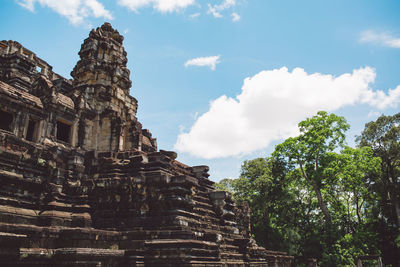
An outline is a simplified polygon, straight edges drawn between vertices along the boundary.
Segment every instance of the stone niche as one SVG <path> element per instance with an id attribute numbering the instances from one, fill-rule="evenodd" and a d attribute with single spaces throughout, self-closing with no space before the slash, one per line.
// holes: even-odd
<path id="1" fill-rule="evenodd" d="M 128 94 L 132 83 L 129 77 L 130 71 L 126 68 L 127 54 L 123 47 L 123 37 L 107 22 L 100 27 L 92 30 L 79 51 L 80 59 L 71 73 L 73 79 L 69 80 L 52 71 L 52 67 L 16 41 L 0 41 L 0 254 L 1 266 L 276 266 L 290 266 L 292 258 L 283 252 L 270 251 L 258 246 L 251 238 L 249 209 L 247 205 L 237 206 L 229 193 L 215 190 L 208 176 L 208 166 L 188 166 L 176 160 L 177 154 L 171 151 L 158 150 L 156 140 L 148 129 L 144 129 L 136 117 L 137 100 Z"/>

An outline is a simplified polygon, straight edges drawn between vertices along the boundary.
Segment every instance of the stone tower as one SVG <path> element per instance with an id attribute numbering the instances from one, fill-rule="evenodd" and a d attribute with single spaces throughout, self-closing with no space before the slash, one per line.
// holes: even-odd
<path id="1" fill-rule="evenodd" d="M 136 118 L 137 100 L 129 94 L 132 82 L 129 77 L 130 73 L 126 66 L 127 62 L 127 55 L 122 44 L 124 39 L 117 30 L 113 29 L 109 23 L 105 23 L 100 27 L 91 31 L 89 36 L 82 45 L 79 53 L 80 59 L 71 73 L 74 88 L 73 97 L 79 109 L 80 119 L 78 145 L 88 150 L 109 151 L 118 151 L 129 150 L 133 148 L 148 151 L 156 151 L 156 142 L 146 130 L 142 132 L 141 127 Z"/>

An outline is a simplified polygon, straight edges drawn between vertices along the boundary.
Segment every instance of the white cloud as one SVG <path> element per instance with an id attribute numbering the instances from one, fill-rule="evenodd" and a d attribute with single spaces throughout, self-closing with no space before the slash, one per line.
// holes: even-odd
<path id="1" fill-rule="evenodd" d="M 215 70 L 217 64 L 220 63 L 219 58 L 220 60 L 220 55 L 217 56 L 201 57 L 200 57 L 188 60 L 184 65 L 185 67 L 192 66 L 205 66 L 210 67 L 211 70 Z"/>
<path id="2" fill-rule="evenodd" d="M 360 103 L 364 103 L 379 109 L 397 106 L 400 100 L 400 86 L 386 94 L 381 91 L 372 91 L 369 85 L 374 82 L 376 74 L 374 69 L 369 67 L 357 69 L 350 73 L 346 73 L 336 77 L 331 75 L 318 73 L 308 74 L 301 68 L 296 68 L 291 72 L 285 66 L 284 68 L 263 71 L 244 80 L 241 93 L 235 98 L 223 96 L 211 101 L 209 111 L 199 116 L 189 131 L 180 134 L 175 145 L 175 149 L 181 152 L 186 152 L 198 157 L 210 159 L 215 158 L 247 154 L 267 147 L 272 141 L 297 135 L 297 123 L 306 118 L 315 115 L 318 110 L 325 110 L 331 112 L 343 107 Z"/>
<path id="3" fill-rule="evenodd" d="M 232 21 L 235 22 L 239 21 L 241 19 L 240 15 L 236 14 L 238 13 L 233 12 L 231 15 L 232 17 Z"/>
<path id="4" fill-rule="evenodd" d="M 18 3 L 18 4 L 23 7 L 27 9 L 32 12 L 34 12 L 34 2 L 37 0 L 21 0 L 16 2 Z"/>
<path id="5" fill-rule="evenodd" d="M 188 16 L 192 19 L 199 17 L 201 15 L 198 11 L 198 13 L 194 13 Z"/>
<path id="6" fill-rule="evenodd" d="M 207 13 L 210 14 L 212 14 L 215 18 L 219 18 L 223 17 L 222 13 L 221 12 L 232 7 L 236 5 L 236 0 L 223 0 L 223 2 L 222 3 L 218 5 L 214 5 L 208 4 L 208 9 Z"/>
<path id="7" fill-rule="evenodd" d="M 118 4 L 122 6 L 126 7 L 131 10 L 137 12 L 139 8 L 143 8 L 146 7 L 151 6 L 158 11 L 162 13 L 172 12 L 176 12 L 181 10 L 191 5 L 195 4 L 195 0 L 118 0 Z"/>
<path id="8" fill-rule="evenodd" d="M 378 33 L 374 31 L 369 30 L 361 33 L 360 37 L 360 41 L 363 42 L 368 42 L 380 44 L 380 45 L 395 48 L 400 48 L 400 38 L 393 37 L 391 34 L 387 33 Z"/>
<path id="9" fill-rule="evenodd" d="M 216 18 L 220 18 L 224 16 L 220 13 L 220 12 L 216 10 L 216 8 L 209 4 L 208 5 L 208 9 L 207 13 L 210 14 L 211 14 Z"/>
<path id="10" fill-rule="evenodd" d="M 138 9 L 141 8 L 151 5 L 154 1 L 150 0 L 118 0 L 118 4 L 122 6 L 126 7 L 131 10 L 137 12 Z"/>
<path id="11" fill-rule="evenodd" d="M 361 101 L 362 103 L 366 103 L 379 109 L 391 108 L 395 108 L 400 102 L 400 85 L 393 89 L 389 89 L 388 94 L 380 90 L 376 91 L 369 90 L 365 92 L 362 100 Z"/>
<path id="12" fill-rule="evenodd" d="M 96 0 L 56 0 L 58 1 L 50 0 L 20 0 L 16 2 L 21 6 L 33 12 L 34 12 L 35 8 L 35 4 L 38 3 L 43 7 L 48 7 L 62 16 L 66 17 L 72 24 L 77 25 L 84 24 L 86 19 L 90 17 L 109 19 L 109 20 L 113 19 L 111 14 L 101 3 Z"/>

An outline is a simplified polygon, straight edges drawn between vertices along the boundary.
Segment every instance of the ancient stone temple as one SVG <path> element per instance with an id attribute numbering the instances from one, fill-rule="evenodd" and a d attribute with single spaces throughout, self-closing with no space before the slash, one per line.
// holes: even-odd
<path id="1" fill-rule="evenodd" d="M 80 59 L 71 73 L 73 79 L 69 80 L 52 71 L 52 67 L 16 41 L 0 41 L 0 266 L 289 266 L 292 258 L 281 252 L 268 251 L 256 245 L 250 236 L 248 207 L 236 205 L 228 193 L 214 190 L 213 182 L 208 180 L 208 166 L 188 166 L 176 160 L 176 153 L 157 149 L 156 140 L 148 130 L 144 129 L 136 116 L 138 105 L 137 100 L 128 94 L 131 87 L 130 72 L 126 67 L 127 55 L 122 45 L 124 39 L 108 22 L 92 31 L 82 45 L 79 53 Z"/>

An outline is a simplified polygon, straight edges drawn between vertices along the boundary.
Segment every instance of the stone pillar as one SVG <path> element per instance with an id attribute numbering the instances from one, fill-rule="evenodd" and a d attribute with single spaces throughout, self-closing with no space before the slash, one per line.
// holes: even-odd
<path id="1" fill-rule="evenodd" d="M 22 121 L 23 123 L 23 117 L 25 117 L 24 114 L 23 115 L 21 111 L 18 112 L 17 112 L 15 116 L 12 124 L 11 125 L 11 130 L 16 136 L 21 137 L 22 137 L 23 131 L 24 130 L 20 128 L 23 128 L 20 126 L 24 124 L 20 122 Z"/>
<path id="2" fill-rule="evenodd" d="M 76 118 L 71 127 L 71 137 L 70 142 L 72 147 L 76 147 L 77 143 L 78 126 L 78 124 L 79 120 L 77 119 Z"/>
<path id="3" fill-rule="evenodd" d="M 42 67 L 41 72 L 41 74 L 42 74 L 47 77 L 48 75 L 48 68 L 49 67 L 46 66 Z"/>
<path id="4" fill-rule="evenodd" d="M 29 115 L 25 114 L 22 125 L 23 125 L 22 133 L 22 137 L 26 139 L 27 135 L 27 132 L 30 118 Z"/>

